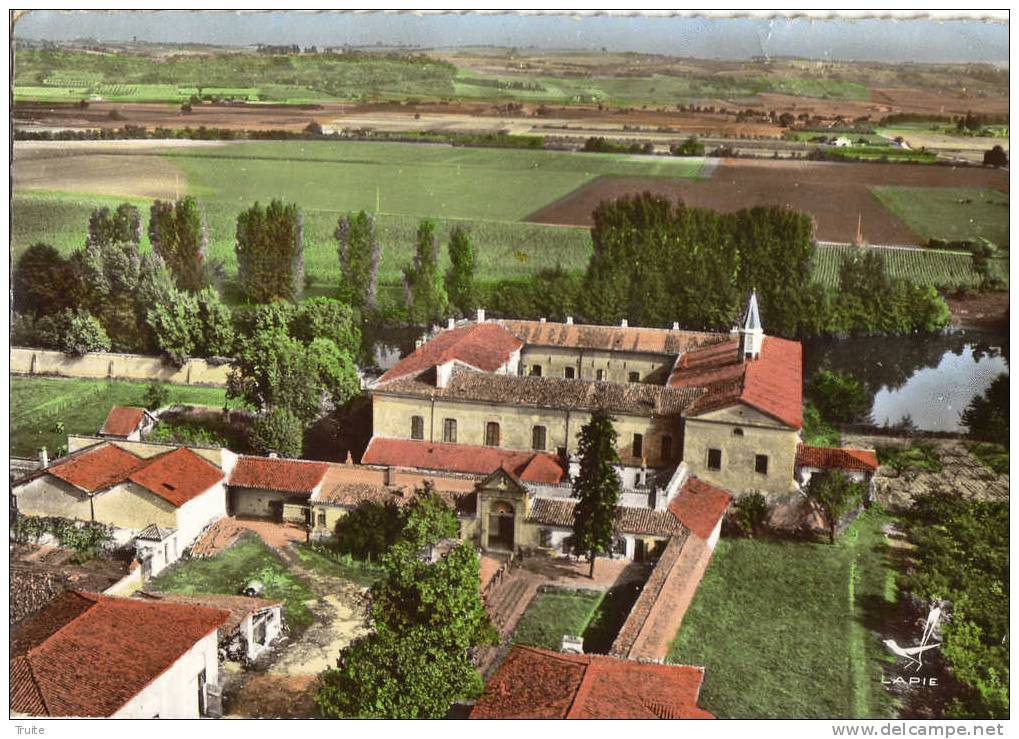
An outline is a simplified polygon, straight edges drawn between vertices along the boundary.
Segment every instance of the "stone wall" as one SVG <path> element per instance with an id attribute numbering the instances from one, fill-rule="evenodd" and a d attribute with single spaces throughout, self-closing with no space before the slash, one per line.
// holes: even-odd
<path id="1" fill-rule="evenodd" d="M 114 353 L 87 353 L 81 356 L 71 356 L 58 351 L 13 347 L 10 352 L 10 372 L 14 374 L 31 375 L 46 375 L 87 379 L 106 379 L 139 381 L 144 382 L 157 381 L 171 384 L 225 387 L 229 363 L 216 364 L 204 359 L 191 359 L 180 369 L 165 362 L 161 357 Z"/>

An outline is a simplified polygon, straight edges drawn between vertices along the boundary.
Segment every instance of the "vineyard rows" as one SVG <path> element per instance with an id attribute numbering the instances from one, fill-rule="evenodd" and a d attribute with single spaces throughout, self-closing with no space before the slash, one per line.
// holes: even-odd
<path id="1" fill-rule="evenodd" d="M 971 267 L 971 256 L 932 250 L 887 249 L 879 251 L 884 257 L 889 273 L 892 277 L 905 279 L 920 285 L 949 289 L 975 287 L 980 280 Z M 818 244 L 813 259 L 813 273 L 816 280 L 829 287 L 837 287 L 840 266 L 843 258 L 857 248 L 850 245 Z M 992 272 L 1008 284 L 1008 259 L 1000 258 L 993 261 Z"/>

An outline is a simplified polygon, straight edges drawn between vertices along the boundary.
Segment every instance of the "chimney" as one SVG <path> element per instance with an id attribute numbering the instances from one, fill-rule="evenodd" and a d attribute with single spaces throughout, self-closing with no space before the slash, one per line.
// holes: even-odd
<path id="1" fill-rule="evenodd" d="M 486 318 L 485 317 L 485 308 L 478 308 L 476 314 L 476 322 L 480 324 L 485 322 Z"/>
<path id="2" fill-rule="evenodd" d="M 41 468 L 45 468 L 48 467 L 49 458 L 48 457 L 48 453 L 46 447 L 42 447 L 38 453 L 38 458 Z"/>
<path id="3" fill-rule="evenodd" d="M 571 316 L 566 316 L 565 323 L 568 325 L 573 325 L 573 317 Z"/>
<path id="4" fill-rule="evenodd" d="M 393 483 L 394 471 L 392 466 L 386 466 L 383 471 L 383 486 L 391 486 Z"/>
<path id="5" fill-rule="evenodd" d="M 621 320 L 621 322 L 620 326 L 623 328 L 627 328 L 628 326 L 628 320 L 624 318 L 624 319 Z"/>
<path id="6" fill-rule="evenodd" d="M 672 330 L 679 330 L 679 323 L 677 322 L 673 322 L 672 325 Z"/>
<path id="7" fill-rule="evenodd" d="M 455 320 L 453 317 L 449 317 L 447 323 L 447 330 L 451 330 L 455 328 Z"/>

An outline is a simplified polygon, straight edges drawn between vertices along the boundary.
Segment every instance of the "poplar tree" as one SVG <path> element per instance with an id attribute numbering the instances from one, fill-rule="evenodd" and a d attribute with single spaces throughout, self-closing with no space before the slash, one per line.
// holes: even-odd
<path id="1" fill-rule="evenodd" d="M 605 411 L 599 410 L 593 414 L 590 422 L 582 427 L 579 437 L 579 449 L 580 467 L 578 476 L 573 480 L 573 497 L 579 499 L 574 509 L 573 538 L 573 548 L 576 553 L 588 556 L 590 563 L 590 576 L 593 580 L 596 557 L 611 551 L 615 532 L 615 520 L 621 484 L 616 468 L 620 461 L 616 447 L 617 437 L 611 418 Z"/>
<path id="2" fill-rule="evenodd" d="M 356 305 L 374 309 L 377 303 L 377 277 L 382 254 L 382 247 L 377 235 L 374 217 L 364 211 L 355 215 L 350 214 L 339 219 L 334 235 L 338 242 L 338 252 L 341 269 L 346 285 L 352 296 L 352 302 Z"/>
<path id="3" fill-rule="evenodd" d="M 161 257 L 173 275 L 177 287 L 190 293 L 196 293 L 202 289 L 204 283 L 208 240 L 208 232 L 204 214 L 198 202 L 190 195 L 174 202 L 156 200 L 151 207 L 148 232 L 153 251 Z"/>
<path id="4" fill-rule="evenodd" d="M 257 202 L 249 209 L 240 213 L 237 219 L 235 252 L 237 256 L 239 282 L 249 300 L 256 303 L 268 302 L 274 299 L 299 300 L 303 289 L 304 279 L 303 240 L 303 217 L 296 203 L 286 204 L 275 198 L 265 209 Z"/>
<path id="5" fill-rule="evenodd" d="M 141 218 L 137 207 L 128 203 L 122 203 L 112 213 L 107 207 L 93 210 L 89 219 L 86 246 L 105 246 L 116 243 L 139 245 L 141 240 Z"/>
<path id="6" fill-rule="evenodd" d="M 471 241 L 467 232 L 462 226 L 457 225 L 452 229 L 449 246 L 449 256 L 451 264 L 445 275 L 445 285 L 449 300 L 462 314 L 467 315 L 475 306 L 475 292 L 474 279 L 476 259 L 474 246 Z"/>
<path id="7" fill-rule="evenodd" d="M 439 244 L 435 225 L 432 221 L 424 220 L 420 224 L 417 234 L 416 253 L 412 263 L 404 268 L 403 278 L 406 306 L 410 320 L 419 324 L 424 324 L 441 318 L 448 308 L 448 298 L 439 269 Z"/>

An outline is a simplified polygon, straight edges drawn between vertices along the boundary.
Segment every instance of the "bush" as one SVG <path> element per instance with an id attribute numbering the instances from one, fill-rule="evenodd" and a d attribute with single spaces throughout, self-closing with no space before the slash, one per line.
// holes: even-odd
<path id="1" fill-rule="evenodd" d="M 735 504 L 732 518 L 736 525 L 745 535 L 752 537 L 760 531 L 768 516 L 768 505 L 764 496 L 758 492 L 753 492 L 738 499 Z"/>
<path id="2" fill-rule="evenodd" d="M 289 409 L 282 407 L 275 407 L 258 413 L 251 428 L 250 434 L 251 446 L 261 454 L 275 453 L 285 457 L 297 458 L 301 456 L 303 448 L 303 426 L 299 418 Z"/>
<path id="3" fill-rule="evenodd" d="M 399 510 L 395 505 L 364 502 L 337 522 L 335 530 L 338 551 L 342 554 L 350 555 L 358 559 L 376 559 L 388 550 L 397 540 L 403 527 L 403 520 Z"/>
<path id="4" fill-rule="evenodd" d="M 971 454 L 986 467 L 997 474 L 1009 474 L 1009 452 L 1008 448 L 1002 445 L 993 443 L 974 443 L 967 446 Z"/>
<path id="5" fill-rule="evenodd" d="M 941 472 L 942 465 L 938 454 L 934 446 L 928 443 L 919 442 L 914 445 L 906 448 L 886 447 L 876 447 L 879 464 L 889 466 L 899 472 L 910 470 Z"/>
<path id="6" fill-rule="evenodd" d="M 828 421 L 850 423 L 859 421 L 867 415 L 871 407 L 871 398 L 861 383 L 853 377 L 822 369 L 814 375 L 810 382 L 808 396 L 819 411 L 822 417 Z"/>
<path id="7" fill-rule="evenodd" d="M 110 351 L 111 341 L 105 330 L 98 320 L 88 311 L 81 310 L 73 311 L 69 309 L 59 316 L 58 329 L 59 333 L 58 348 L 66 354 L 75 355 L 80 355 L 90 352 Z"/>
<path id="8" fill-rule="evenodd" d="M 153 411 L 165 406 L 169 402 L 170 396 L 170 390 L 166 385 L 158 382 L 151 382 L 147 387 L 144 398 L 145 405 L 146 409 Z"/>

